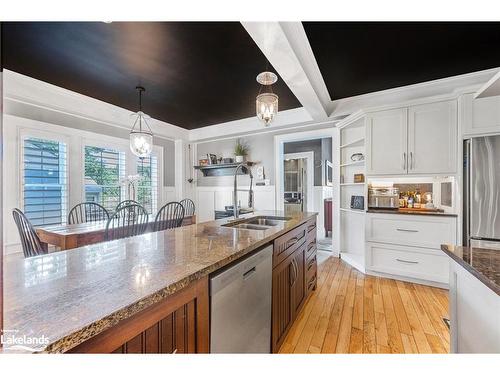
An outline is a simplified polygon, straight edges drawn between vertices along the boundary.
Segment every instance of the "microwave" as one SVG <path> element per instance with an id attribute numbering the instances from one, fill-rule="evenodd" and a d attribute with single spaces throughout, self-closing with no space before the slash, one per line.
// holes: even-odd
<path id="1" fill-rule="evenodd" d="M 370 187 L 368 191 L 368 207 L 371 208 L 397 209 L 399 208 L 399 188 L 389 187 Z"/>

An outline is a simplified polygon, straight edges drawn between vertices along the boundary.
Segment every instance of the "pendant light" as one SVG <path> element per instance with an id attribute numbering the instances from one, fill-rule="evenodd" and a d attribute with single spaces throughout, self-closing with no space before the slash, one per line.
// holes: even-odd
<path id="1" fill-rule="evenodd" d="M 258 118 L 263 121 L 265 126 L 270 126 L 270 124 L 274 119 L 277 114 L 278 110 L 278 95 L 274 94 L 272 89 L 272 85 L 278 80 L 277 75 L 272 72 L 266 71 L 259 74 L 256 79 L 262 85 L 256 98 L 256 113 Z"/>
<path id="2" fill-rule="evenodd" d="M 136 88 L 139 94 L 139 111 L 131 115 L 136 117 L 134 124 L 132 128 L 129 136 L 130 140 L 130 148 L 133 154 L 141 158 L 147 157 L 151 154 L 152 150 L 153 140 L 153 135 L 150 127 L 146 119 L 150 118 L 149 116 L 142 112 L 142 94 L 145 90 L 145 88 L 141 86 L 137 86 Z"/>

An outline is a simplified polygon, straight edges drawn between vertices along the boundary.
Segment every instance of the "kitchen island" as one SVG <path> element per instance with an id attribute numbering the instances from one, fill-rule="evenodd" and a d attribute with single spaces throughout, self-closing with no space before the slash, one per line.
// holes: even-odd
<path id="1" fill-rule="evenodd" d="M 223 226 L 228 220 L 212 221 L 79 248 L 10 262 L 5 265 L 5 291 L 4 329 L 15 337 L 44 338 L 41 342 L 30 346 L 33 350 L 54 353 L 71 352 L 192 352 L 209 352 L 209 340 L 208 275 L 268 244 L 274 244 L 273 266 L 276 270 L 298 254 L 299 246 L 303 251 L 303 298 L 292 306 L 297 310 L 301 307 L 308 293 L 315 288 L 316 213 L 295 213 L 288 215 L 289 219 L 265 230 L 254 230 Z M 273 326 L 281 327 L 279 338 L 273 338 L 273 351 L 277 347 L 276 342 L 285 335 L 297 311 L 289 313 L 287 324 L 276 320 L 273 310 Z M 265 215 L 284 216 L 282 212 L 264 211 L 244 217 Z M 277 296 L 283 304 L 282 295 L 276 295 L 273 283 L 273 307 Z M 298 263 L 294 259 L 287 269 L 296 268 Z M 4 347 L 5 352 L 16 347 L 7 343 Z M 307 271 L 306 266 L 315 272 Z"/>
<path id="2" fill-rule="evenodd" d="M 489 248 L 468 247 L 448 245 L 442 245 L 441 250 L 450 257 L 450 295 L 451 353 L 500 353 L 500 250 Z"/>

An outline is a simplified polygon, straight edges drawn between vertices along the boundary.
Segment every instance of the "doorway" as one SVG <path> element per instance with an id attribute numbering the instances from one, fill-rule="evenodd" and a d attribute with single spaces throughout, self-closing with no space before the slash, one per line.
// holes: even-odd
<path id="1" fill-rule="evenodd" d="M 276 208 L 286 213 L 299 212 L 318 212 L 317 225 L 318 250 L 333 251 L 332 225 L 333 215 L 331 207 L 333 194 L 332 165 L 333 148 L 332 143 L 333 129 L 322 129 L 311 131 L 275 136 L 276 184 Z"/>

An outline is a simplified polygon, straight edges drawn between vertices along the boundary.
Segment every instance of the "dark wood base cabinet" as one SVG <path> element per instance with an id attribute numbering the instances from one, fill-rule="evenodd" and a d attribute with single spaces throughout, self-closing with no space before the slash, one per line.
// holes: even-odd
<path id="1" fill-rule="evenodd" d="M 81 344 L 69 352 L 75 353 L 209 353 L 209 311 L 208 278 L 205 277 L 167 298 Z"/>
<path id="2" fill-rule="evenodd" d="M 281 345 L 304 304 L 309 294 L 316 289 L 317 270 L 316 259 L 316 218 L 314 217 L 301 226 L 276 239 L 274 243 L 274 252 L 272 298 L 272 353 L 278 352 Z"/>

